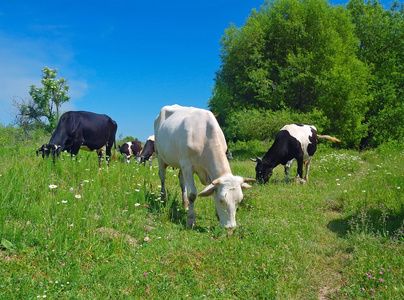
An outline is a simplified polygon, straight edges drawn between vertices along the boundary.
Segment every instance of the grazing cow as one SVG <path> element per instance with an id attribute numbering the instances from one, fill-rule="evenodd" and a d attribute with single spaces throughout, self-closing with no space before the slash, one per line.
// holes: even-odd
<path id="1" fill-rule="evenodd" d="M 316 151 L 317 145 L 317 138 L 322 138 L 330 140 L 334 142 L 341 142 L 337 138 L 326 135 L 317 135 L 317 130 L 315 126 L 309 125 L 292 124 L 290 125 L 285 125 L 277 134 L 273 144 L 262 159 L 257 156 L 256 159 L 250 159 L 256 163 L 256 179 L 259 183 L 264 184 L 268 181 L 272 174 L 274 168 L 280 164 L 285 165 L 285 173 L 288 181 L 289 179 L 290 167 L 295 159 L 298 161 L 297 174 L 296 178 L 300 177 L 302 183 L 307 182 L 311 159 Z M 305 178 L 303 181 L 303 164 L 306 164 L 306 171 Z"/>
<path id="2" fill-rule="evenodd" d="M 143 163 L 145 166 L 146 161 L 149 161 L 149 165 L 151 168 L 152 162 L 152 160 L 155 155 L 154 156 L 155 151 L 154 144 L 155 137 L 156 136 L 152 135 L 147 140 L 144 146 L 143 150 L 140 154 L 136 155 L 136 161 L 139 163 Z"/>
<path id="3" fill-rule="evenodd" d="M 187 226 L 195 226 L 195 217 L 194 204 L 197 194 L 193 174 L 197 174 L 202 184 L 207 185 L 197 196 L 203 197 L 213 195 L 216 210 L 216 214 L 221 225 L 226 228 L 236 227 L 236 212 L 238 204 L 242 201 L 243 197 L 242 189 L 251 188 L 246 182 L 252 182 L 256 180 L 233 175 L 226 157 L 227 145 L 222 131 L 214 116 L 210 111 L 189 107 L 182 107 L 178 105 L 162 107 L 154 123 L 155 139 L 155 148 L 159 164 L 159 173 L 161 181 L 161 187 L 162 197 L 166 195 L 165 185 L 166 167 L 171 166 L 180 169 L 179 176 L 185 208 L 189 210 L 187 220 Z"/>
<path id="4" fill-rule="evenodd" d="M 44 144 L 38 149 L 37 154 L 41 151 L 43 157 L 48 156 L 52 153 L 53 160 L 55 163 L 55 156 L 59 156 L 62 151 L 70 152 L 72 157 L 77 155 L 80 149 L 97 152 L 100 166 L 103 158 L 103 152 L 106 151 L 106 158 L 108 165 L 111 155 L 111 149 L 115 141 L 115 135 L 117 130 L 117 126 L 116 122 L 106 115 L 83 111 L 70 111 L 62 115 L 54 132 L 48 144 Z"/>
<path id="5" fill-rule="evenodd" d="M 130 142 L 127 142 L 125 143 L 121 146 L 118 145 L 119 150 L 122 155 L 123 155 L 127 162 L 129 164 L 131 156 L 132 157 L 134 157 L 138 155 L 142 150 L 142 146 L 140 142 L 138 141 L 134 141 Z"/>
<path id="6" fill-rule="evenodd" d="M 228 149 L 226 151 L 226 156 L 228 160 L 232 160 L 233 158 L 232 152 Z"/>

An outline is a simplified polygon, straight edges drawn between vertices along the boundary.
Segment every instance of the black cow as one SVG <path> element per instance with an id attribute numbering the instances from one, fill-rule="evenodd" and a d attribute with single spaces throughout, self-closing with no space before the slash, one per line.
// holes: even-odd
<path id="1" fill-rule="evenodd" d="M 250 159 L 256 163 L 256 180 L 261 184 L 265 184 L 271 176 L 274 168 L 280 164 L 285 165 L 285 172 L 287 180 L 289 180 L 290 167 L 295 159 L 298 161 L 297 174 L 296 178 L 300 177 L 302 183 L 307 182 L 311 159 L 315 153 L 317 148 L 317 138 L 324 138 L 336 142 L 341 142 L 337 138 L 326 135 L 317 135 L 317 130 L 315 126 L 309 125 L 292 124 L 290 125 L 285 125 L 277 134 L 273 144 L 262 159 L 256 156 L 256 159 Z M 305 179 L 303 179 L 303 164 L 306 164 L 306 170 Z"/>
<path id="2" fill-rule="evenodd" d="M 143 163 L 145 166 L 145 164 L 148 159 L 150 167 L 151 167 L 153 157 L 154 151 L 155 153 L 154 146 L 154 135 L 153 135 L 149 137 L 145 144 L 141 153 L 136 156 L 136 161 L 139 163 Z"/>
<path id="3" fill-rule="evenodd" d="M 108 165 L 111 157 L 111 149 L 115 141 L 117 126 L 116 122 L 106 115 L 83 111 L 70 111 L 62 115 L 54 132 L 48 144 L 42 145 L 37 151 L 37 156 L 41 151 L 43 157 L 47 157 L 52 152 L 53 161 L 55 162 L 55 156 L 59 156 L 62 151 L 70 152 L 72 157 L 77 155 L 80 149 L 91 151 L 97 151 L 100 167 L 103 157 L 103 152 L 106 151 L 106 158 Z"/>
<path id="4" fill-rule="evenodd" d="M 128 164 L 129 164 L 131 156 L 132 157 L 134 157 L 138 155 L 142 150 L 142 146 L 140 142 L 138 141 L 134 141 L 130 142 L 127 142 L 125 143 L 121 146 L 118 145 L 118 147 L 120 152 L 125 158 Z"/>

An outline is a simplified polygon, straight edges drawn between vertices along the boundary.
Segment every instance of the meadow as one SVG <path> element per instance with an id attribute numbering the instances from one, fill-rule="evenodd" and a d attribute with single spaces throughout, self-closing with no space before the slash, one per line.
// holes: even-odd
<path id="1" fill-rule="evenodd" d="M 177 170 L 169 170 L 167 177 L 168 198 L 163 202 L 159 193 L 158 163 L 154 161 L 152 169 L 133 163 L 126 165 L 121 157 L 107 168 L 106 164 L 99 170 L 96 154 L 80 151 L 76 162 L 66 153 L 53 165 L 52 160 L 36 157 L 35 152 L 41 142 L 14 141 L 0 141 L 0 299 L 294 299 L 404 299 L 404 149 L 393 143 L 368 151 L 340 150 L 321 144 L 313 160 L 308 184 L 285 181 L 282 166 L 278 167 L 267 185 L 255 185 L 247 191 L 237 213 L 237 229 L 227 230 L 220 227 L 215 215 L 213 198 L 197 198 L 195 206 L 197 211 L 196 227 L 186 228 L 186 212 L 182 206 Z M 256 153 L 235 152 L 231 165 L 233 174 L 255 178 L 254 165 L 247 157 Z M 198 192 L 203 186 L 196 180 Z"/>

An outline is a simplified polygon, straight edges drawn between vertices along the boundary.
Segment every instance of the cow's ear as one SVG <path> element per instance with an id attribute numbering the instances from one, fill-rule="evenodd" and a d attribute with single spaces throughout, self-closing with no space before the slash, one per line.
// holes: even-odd
<path id="1" fill-rule="evenodd" d="M 213 194 L 213 193 L 216 189 L 217 188 L 213 183 L 211 184 L 210 184 L 201 191 L 198 195 L 200 197 L 207 197 Z"/>
<path id="2" fill-rule="evenodd" d="M 217 185 L 221 183 L 221 181 L 218 177 L 218 179 L 215 179 L 212 183 L 213 185 Z"/>

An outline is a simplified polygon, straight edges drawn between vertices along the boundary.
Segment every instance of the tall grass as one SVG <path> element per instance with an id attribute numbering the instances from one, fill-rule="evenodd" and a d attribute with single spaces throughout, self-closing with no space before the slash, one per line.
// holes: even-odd
<path id="1" fill-rule="evenodd" d="M 34 152 L 36 145 L 5 144 L 0 149 L 0 288 L 0 299 L 66 298 L 79 299 L 149 299 L 209 298 L 232 299 L 350 299 L 354 298 L 397 299 L 404 298 L 404 262 L 403 149 L 398 147 L 382 147 L 377 150 L 361 152 L 320 147 L 314 158 L 308 184 L 285 183 L 282 166 L 277 168 L 269 183 L 265 186 L 255 185 L 245 192 L 245 197 L 237 212 L 238 227 L 233 230 L 224 230 L 216 219 L 213 198 L 200 198 L 196 199 L 197 225 L 193 228 L 186 228 L 186 212 L 182 205 L 176 169 L 167 172 L 168 199 L 162 202 L 159 192 L 158 166 L 155 161 L 152 170 L 132 162 L 128 165 L 121 159 L 99 170 L 96 154 L 80 151 L 78 162 L 65 155 L 53 165 L 51 160 L 36 157 Z M 254 164 L 245 158 L 239 159 L 231 162 L 233 174 L 254 178 Z M 196 180 L 199 192 L 203 186 Z"/>

